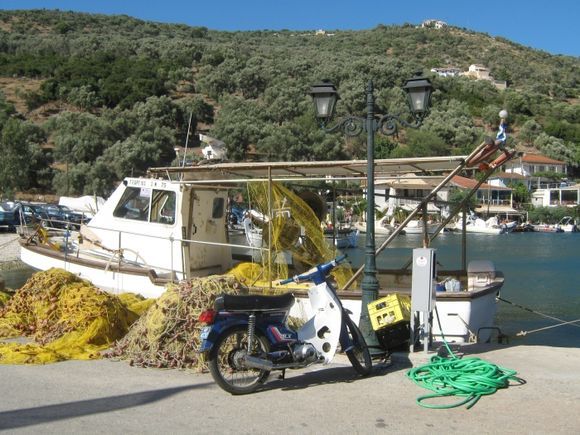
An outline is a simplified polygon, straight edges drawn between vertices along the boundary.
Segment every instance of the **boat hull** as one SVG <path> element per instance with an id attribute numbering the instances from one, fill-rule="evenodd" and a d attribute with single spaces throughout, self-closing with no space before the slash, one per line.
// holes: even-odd
<path id="1" fill-rule="evenodd" d="M 163 294 L 166 285 L 171 280 L 159 278 L 155 272 L 149 269 L 128 266 L 119 268 L 114 262 L 107 261 L 89 260 L 76 258 L 72 255 L 65 256 L 62 252 L 56 251 L 41 247 L 21 245 L 21 260 L 36 270 L 47 270 L 53 268 L 61 268 L 89 281 L 97 287 L 113 294 L 119 294 L 129 292 L 137 293 L 147 298 L 156 298 Z"/>
<path id="2" fill-rule="evenodd" d="M 499 291 L 498 286 L 485 289 L 473 291 L 456 292 L 447 294 L 438 294 L 435 305 L 441 324 L 440 328 L 437 322 L 435 314 L 432 329 L 433 338 L 439 341 L 445 338 L 448 342 L 459 343 L 464 343 L 489 340 L 494 330 L 494 319 L 497 309 L 496 297 Z M 290 315 L 306 321 L 314 315 L 307 297 L 298 297 Z M 350 313 L 350 317 L 358 324 L 361 313 L 362 303 L 360 298 L 348 298 L 341 295 L 341 299 L 344 306 Z"/>

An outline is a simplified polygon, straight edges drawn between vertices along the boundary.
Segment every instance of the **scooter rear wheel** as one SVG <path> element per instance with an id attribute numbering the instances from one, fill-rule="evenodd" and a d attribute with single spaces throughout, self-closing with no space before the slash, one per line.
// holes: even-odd
<path id="1" fill-rule="evenodd" d="M 345 316 L 345 324 L 353 346 L 353 347 L 345 352 L 354 369 L 362 376 L 368 376 L 372 370 L 372 359 L 367 345 L 363 335 L 358 327 L 346 313 Z"/>
<path id="2" fill-rule="evenodd" d="M 243 357 L 247 354 L 248 344 L 248 333 L 247 328 L 241 327 L 235 327 L 225 333 L 217 340 L 209 354 L 208 366 L 211 374 L 216 383 L 223 389 L 231 394 L 238 395 L 252 393 L 266 380 L 270 372 L 265 370 L 247 367 L 243 364 Z M 260 356 L 268 352 L 269 348 L 269 344 L 266 338 L 256 333 L 254 337 L 251 355 Z"/>

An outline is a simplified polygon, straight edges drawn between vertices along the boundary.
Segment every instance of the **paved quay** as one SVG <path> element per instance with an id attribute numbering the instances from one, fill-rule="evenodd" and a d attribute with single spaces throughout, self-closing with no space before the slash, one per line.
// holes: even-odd
<path id="1" fill-rule="evenodd" d="M 571 434 L 580 432 L 580 349 L 572 348 L 496 345 L 472 345 L 462 348 L 466 356 L 475 356 L 504 367 L 516 370 L 527 384 L 508 387 L 482 399 L 470 410 L 464 407 L 442 410 L 425 409 L 416 404 L 415 399 L 426 392 L 404 376 L 411 363 L 399 354 L 393 364 L 375 367 L 373 375 L 367 378 L 358 378 L 343 356 L 330 366 L 307 370 L 289 371 L 284 381 L 272 375 L 262 391 L 246 396 L 231 396 L 215 385 L 209 375 L 175 370 L 142 369 L 109 360 L 71 361 L 42 366 L 0 365 L 0 428 L 13 433 L 222 433 L 249 434 L 296 433 L 319 434 L 387 433 L 410 434 L 457 433 L 498 434 Z"/>

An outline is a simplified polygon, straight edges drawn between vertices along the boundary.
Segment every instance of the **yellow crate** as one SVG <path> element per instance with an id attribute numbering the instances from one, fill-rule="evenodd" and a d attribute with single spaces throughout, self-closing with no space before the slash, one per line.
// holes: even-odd
<path id="1" fill-rule="evenodd" d="M 404 321 L 409 321 L 410 317 L 411 305 L 410 297 L 406 295 L 402 295 L 395 293 L 382 298 L 368 304 L 369 315 L 373 329 L 376 331 L 382 328 Z"/>

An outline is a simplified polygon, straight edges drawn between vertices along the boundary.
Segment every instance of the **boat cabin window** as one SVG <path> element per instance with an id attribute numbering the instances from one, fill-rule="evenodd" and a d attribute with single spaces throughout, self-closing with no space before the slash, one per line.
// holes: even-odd
<path id="1" fill-rule="evenodd" d="M 215 219 L 219 219 L 223 217 L 224 213 L 224 208 L 225 203 L 224 198 L 214 198 L 213 203 L 212 214 L 212 218 Z"/>
<path id="2" fill-rule="evenodd" d="M 128 187 L 123 194 L 113 213 L 114 216 L 126 219 L 144 221 L 148 221 L 156 223 L 173 224 L 175 221 L 176 196 L 175 192 L 158 190 L 148 188 Z"/>
<path id="3" fill-rule="evenodd" d="M 175 192 L 137 187 L 128 187 L 123 194 L 117 206 L 113 212 L 113 216 L 128 219 L 153 222 L 167 224 L 173 224 L 175 221 Z"/>
<path id="4" fill-rule="evenodd" d="M 175 212 L 176 196 L 175 192 L 154 190 L 152 195 L 151 216 L 151 222 L 169 224 L 173 224 L 175 221 Z"/>
<path id="5" fill-rule="evenodd" d="M 134 220 L 147 221 L 148 219 L 149 206 L 151 194 L 151 189 L 147 188 L 132 187 L 128 187 L 123 194 L 113 213 L 114 216 Z"/>

